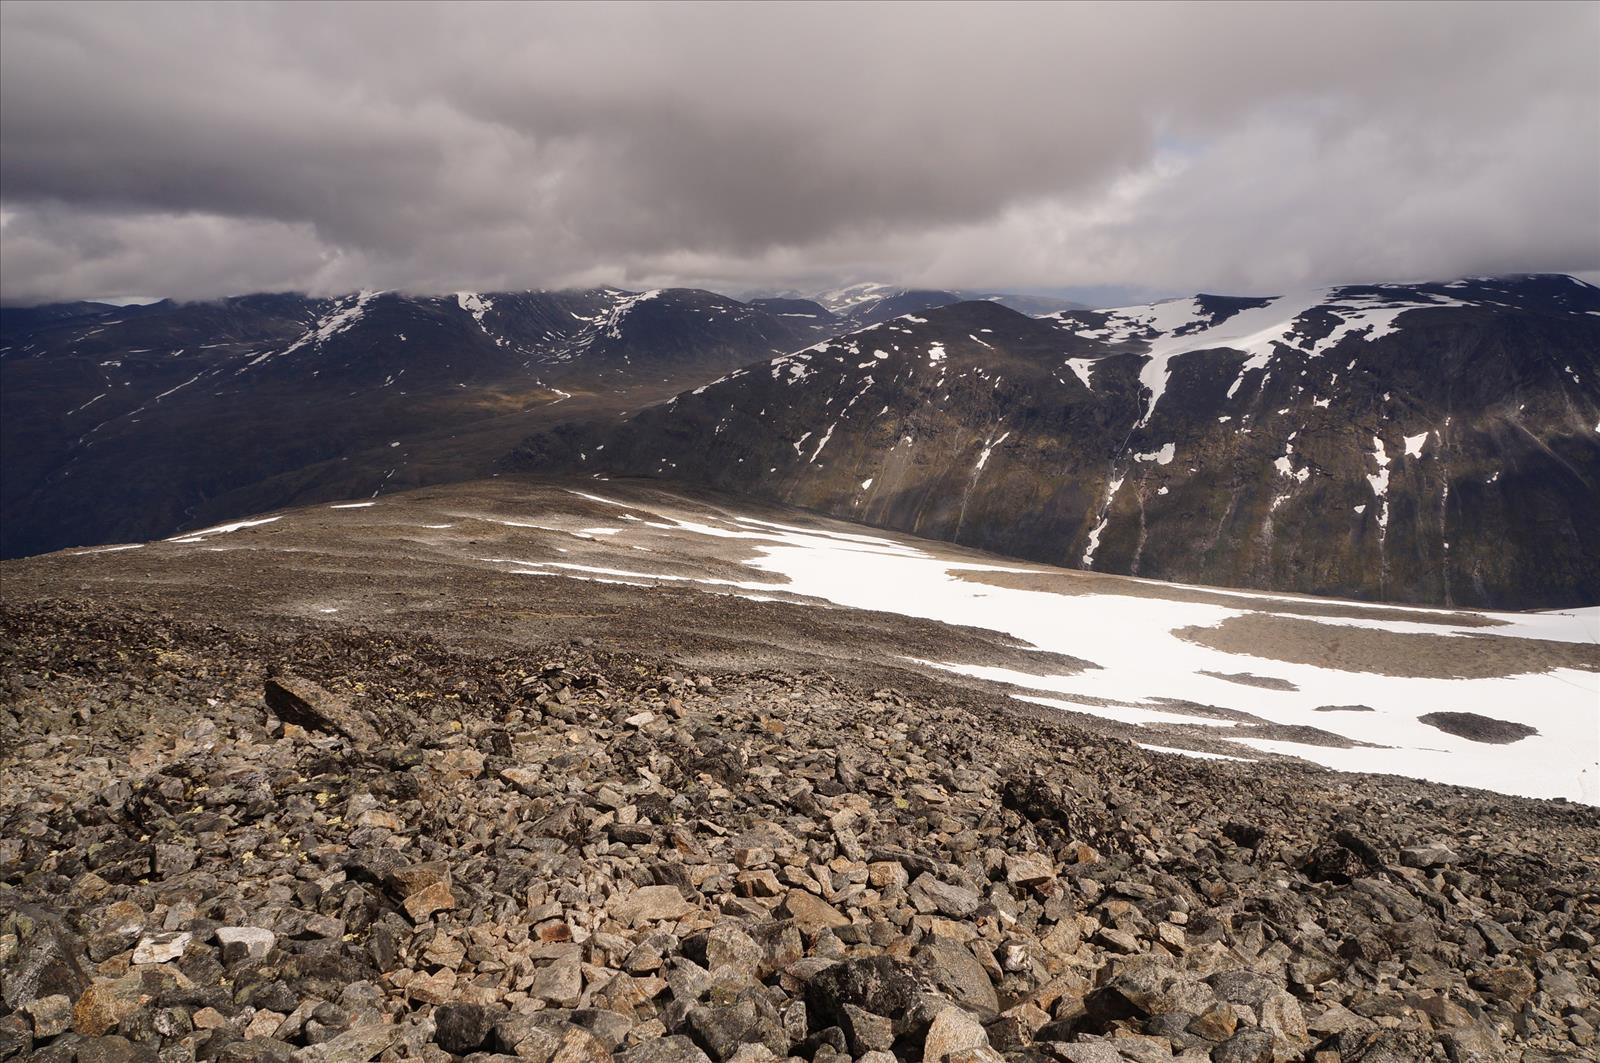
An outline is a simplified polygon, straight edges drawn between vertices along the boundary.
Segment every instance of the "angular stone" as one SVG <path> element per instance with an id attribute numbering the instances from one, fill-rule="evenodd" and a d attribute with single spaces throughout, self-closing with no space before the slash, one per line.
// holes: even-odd
<path id="1" fill-rule="evenodd" d="M 379 737 L 373 725 L 361 714 L 352 708 L 349 699 L 336 696 L 312 681 L 285 673 L 264 680 L 264 693 L 267 706 L 283 722 L 297 725 L 308 730 L 340 734 L 359 745 L 369 745 L 377 742 Z"/>
<path id="2" fill-rule="evenodd" d="M 140 940 L 133 953 L 132 962 L 136 964 L 157 964 L 170 962 L 181 957 L 194 936 L 188 932 L 166 932 L 147 936 Z"/>
<path id="3" fill-rule="evenodd" d="M 1069 916 L 1054 926 L 1040 940 L 1041 945 L 1051 954 L 1062 957 L 1070 956 L 1078 952 L 1082 944 L 1082 935 L 1075 918 Z"/>
<path id="4" fill-rule="evenodd" d="M 142 975 L 135 970 L 115 980 L 110 979 L 95 982 L 80 996 L 74 1007 L 74 1030 L 87 1037 L 100 1037 L 110 1032 L 124 1019 L 150 1000 L 151 996 L 145 989 Z"/>
<path id="5" fill-rule="evenodd" d="M 783 913 L 787 915 L 801 931 L 807 934 L 813 934 L 825 929 L 848 925 L 850 920 L 831 905 L 814 895 L 799 889 L 792 889 L 786 894 L 782 907 Z"/>
<path id="6" fill-rule="evenodd" d="M 1309 1034 L 1299 1002 L 1279 985 L 1260 975 L 1246 971 L 1223 972 L 1209 977 L 1205 981 L 1219 997 L 1230 1002 L 1249 1006 L 1255 1011 L 1260 1027 L 1294 1042 L 1304 1041 Z"/>
<path id="7" fill-rule="evenodd" d="M 76 1059 L 79 1063 L 154 1063 L 155 1055 L 149 1047 L 138 1045 L 124 1036 L 109 1035 L 85 1040 L 77 1046 Z"/>
<path id="8" fill-rule="evenodd" d="M 411 864 L 399 862 L 392 856 L 376 854 L 386 854 L 387 850 L 377 850 L 375 854 L 379 863 L 389 865 L 381 871 L 382 877 L 397 896 L 404 899 L 435 885 L 443 884 L 448 885 L 451 879 L 449 863 L 443 859 Z"/>
<path id="9" fill-rule="evenodd" d="M 411 999 L 430 1004 L 445 1004 L 453 998 L 457 977 L 453 971 L 440 971 L 430 975 L 416 975 L 406 985 L 405 992 Z"/>
<path id="10" fill-rule="evenodd" d="M 1107 1042 L 1087 1042 L 1055 1045 L 1052 1048 L 1056 1058 L 1067 1063 L 1126 1063 L 1123 1056 Z"/>
<path id="11" fill-rule="evenodd" d="M 478 1050 L 487 1039 L 493 1024 L 493 1017 L 487 1008 L 477 1004 L 463 1003 L 450 1003 L 439 1006 L 434 1012 L 435 1034 L 434 1039 L 439 1046 L 456 1055 L 464 1055 Z"/>
<path id="12" fill-rule="evenodd" d="M 575 1007 L 582 994 L 582 970 L 576 959 L 560 961 L 537 970 L 529 991 L 530 995 L 559 1007 Z"/>
<path id="13" fill-rule="evenodd" d="M 20 933 L 15 952 L 3 959 L 4 977 L 0 979 L 0 1001 L 7 1010 L 18 1009 L 33 999 L 60 994 L 75 1000 L 91 982 L 78 960 L 84 950 L 82 941 L 63 926 L 59 919 L 41 909 L 26 906 L 17 910 L 16 919 Z"/>
<path id="14" fill-rule="evenodd" d="M 720 924 L 707 933 L 705 945 L 705 966 L 711 971 L 726 966 L 754 975 L 760 967 L 764 953 L 762 947 L 744 931 L 731 924 Z"/>
<path id="15" fill-rule="evenodd" d="M 612 898 L 607 907 L 612 917 L 630 926 L 636 926 L 646 922 L 679 919 L 695 910 L 694 905 L 684 899 L 678 887 L 670 885 L 645 886 L 626 894 Z"/>
<path id="16" fill-rule="evenodd" d="M 415 922 L 421 922 L 437 911 L 454 909 L 457 905 L 457 901 L 448 884 L 442 881 L 436 882 L 410 894 L 405 898 L 403 905 L 408 915 Z"/>
<path id="17" fill-rule="evenodd" d="M 1498 1063 L 1507 1058 L 1504 1044 L 1494 1032 L 1482 1024 L 1473 1024 L 1466 1027 L 1450 1030 L 1443 1034 L 1442 1039 L 1451 1063 Z"/>
<path id="18" fill-rule="evenodd" d="M 221 947 L 223 962 L 232 963 L 244 960 L 258 960 L 264 958 L 276 944 L 276 936 L 272 931 L 257 927 L 241 926 L 219 927 L 215 932 L 215 938 Z"/>
<path id="19" fill-rule="evenodd" d="M 73 1020 L 73 1001 L 64 994 L 54 994 L 49 996 L 37 998 L 23 1005 L 20 1010 L 31 1019 L 34 1037 L 41 1039 L 53 1038 L 72 1028 Z"/>
<path id="20" fill-rule="evenodd" d="M 688 1014 L 688 1024 L 696 1040 L 705 1047 L 714 1060 L 729 1061 L 746 1044 L 762 1044 L 775 1054 L 788 1055 L 789 1040 L 777 1011 L 762 990 L 751 990 L 740 994 L 736 1000 L 728 1004 L 696 1006 Z"/>
<path id="21" fill-rule="evenodd" d="M 1486 919 L 1478 921 L 1475 925 L 1492 954 L 1498 955 L 1511 952 L 1519 947 L 1520 943 L 1502 923 Z"/>
<path id="22" fill-rule="evenodd" d="M 616 1055 L 617 1063 L 711 1063 L 710 1058 L 689 1037 L 679 1035 L 644 1041 Z"/>
<path id="23" fill-rule="evenodd" d="M 544 775 L 537 770 L 519 767 L 511 767 L 500 770 L 499 774 L 501 778 L 526 795 L 531 796 L 537 796 L 545 790 Z"/>
<path id="24" fill-rule="evenodd" d="M 842 1025 L 852 1053 L 858 1056 L 871 1051 L 887 1050 L 892 1047 L 895 1037 L 893 1022 L 889 1018 L 876 1015 L 854 1005 L 846 1004 L 843 1008 L 845 1020 Z"/>
<path id="25" fill-rule="evenodd" d="M 916 966 L 932 984 L 945 991 L 958 1004 L 987 1018 L 995 1017 L 999 1008 L 998 998 L 988 972 L 967 947 L 957 943 L 937 938 L 918 950 L 916 956 Z"/>
<path id="26" fill-rule="evenodd" d="M 783 888 L 775 873 L 769 869 L 741 871 L 736 877 L 739 894 L 745 897 L 774 897 L 783 893 Z"/>
<path id="27" fill-rule="evenodd" d="M 611 1049 L 599 1038 L 592 1033 L 575 1025 L 568 1024 L 558 1029 L 558 1040 L 554 1051 L 549 1058 L 549 1063 L 612 1063 L 613 1057 Z"/>
<path id="28" fill-rule="evenodd" d="M 962 1050 L 990 1047 L 988 1038 L 982 1025 L 976 1017 L 958 1007 L 948 1005 L 935 1015 L 927 1033 L 922 1056 L 924 1063 L 951 1063 L 952 1054 Z"/>
<path id="29" fill-rule="evenodd" d="M 1133 957 L 1118 962 L 1110 979 L 1086 999 L 1086 1006 L 1090 1014 L 1105 1022 L 1125 1017 L 1146 1017 L 1174 1013 L 1202 1015 L 1218 1003 L 1217 995 L 1209 986 L 1193 979 L 1170 965 L 1170 961 L 1155 958 Z"/>
<path id="30" fill-rule="evenodd" d="M 1505 1004 L 1515 1011 L 1531 997 L 1537 988 L 1534 978 L 1528 971 L 1520 967 L 1508 966 L 1473 975 L 1468 980 L 1468 984 L 1488 998 Z"/>
<path id="31" fill-rule="evenodd" d="M 1225 1004 L 1219 1004 L 1194 1017 L 1187 1025 L 1187 1031 L 1212 1042 L 1220 1042 L 1232 1037 L 1237 1028 L 1238 1022 L 1237 1015 L 1232 1006 Z"/>
<path id="32" fill-rule="evenodd" d="M 1125 954 L 1132 954 L 1139 952 L 1139 945 L 1138 938 L 1131 933 L 1112 927 L 1105 927 L 1095 935 L 1095 941 L 1110 951 Z"/>
<path id="33" fill-rule="evenodd" d="M 154 872 L 157 877 L 164 878 L 179 875 L 192 869 L 197 864 L 197 853 L 194 846 L 165 844 L 157 844 L 154 848 Z"/>
<path id="34" fill-rule="evenodd" d="M 1020 854 L 1008 854 L 1003 862 L 1007 883 L 1030 886 L 1052 880 L 1056 877 L 1053 864 L 1048 857 L 1035 853 L 1024 853 Z"/>
<path id="35" fill-rule="evenodd" d="M 1438 843 L 1405 847 L 1400 852 L 1400 861 L 1405 866 L 1424 869 L 1452 865 L 1459 861 L 1459 855 L 1445 844 Z"/>
<path id="36" fill-rule="evenodd" d="M 812 976 L 805 986 L 805 999 L 814 1029 L 834 1025 L 843 1026 L 848 1019 L 845 1005 L 853 1005 L 873 1014 L 884 1016 L 894 1021 L 897 1033 L 906 1033 L 913 1025 L 921 989 L 910 968 L 885 955 L 851 959 L 828 966 Z"/>
<path id="37" fill-rule="evenodd" d="M 376 1058 L 398 1039 L 401 1030 L 398 1026 L 383 1024 L 362 1024 L 345 1031 L 327 1041 L 301 1049 L 296 1055 L 296 1063 L 365 1063 Z"/>
<path id="38" fill-rule="evenodd" d="M 976 912 L 982 899 L 977 893 L 960 886 L 944 882 L 930 873 L 924 873 L 912 882 L 908 890 L 908 895 L 918 910 L 923 912 L 936 911 L 953 918 L 963 918 Z"/>
<path id="39" fill-rule="evenodd" d="M 1274 1040 L 1272 1034 L 1263 1029 L 1247 1029 L 1240 1031 L 1214 1049 L 1211 1056 L 1213 1063 L 1274 1063 Z"/>
<path id="40" fill-rule="evenodd" d="M 273 1038 L 286 1017 L 285 1014 L 265 1009 L 257 1011 L 245 1026 L 242 1032 L 246 1040 Z"/>
<path id="41" fill-rule="evenodd" d="M 20 1014 L 0 1015 L 0 1059 L 29 1059 L 33 1048 L 33 1036 L 30 1022 Z"/>

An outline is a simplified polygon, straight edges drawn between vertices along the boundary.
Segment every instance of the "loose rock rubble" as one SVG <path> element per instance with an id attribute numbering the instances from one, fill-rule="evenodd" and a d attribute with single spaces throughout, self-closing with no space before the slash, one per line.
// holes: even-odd
<path id="1" fill-rule="evenodd" d="M 409 636 L 204 626 L 164 615 L 41 603 L 6 607 L 0 632 L 0 1000 L 0 1059 L 107 1061 L 623 1060 L 632 1063 L 816 1060 L 1318 1063 L 1590 1059 L 1600 1019 L 1600 822 L 1594 810 L 1436 787 L 1170 758 L 1054 723 L 888 690 L 859 690 L 821 673 L 689 675 L 667 662 L 567 643 L 506 656 Z"/>

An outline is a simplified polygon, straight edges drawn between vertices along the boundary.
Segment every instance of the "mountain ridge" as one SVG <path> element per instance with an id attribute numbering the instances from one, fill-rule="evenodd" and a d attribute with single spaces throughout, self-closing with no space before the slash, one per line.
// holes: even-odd
<path id="1" fill-rule="evenodd" d="M 1350 285 L 1269 298 L 1199 297 L 1134 308 L 1068 312 L 1037 320 L 985 303 L 964 303 L 898 318 L 731 375 L 597 432 L 575 426 L 537 436 L 522 447 L 516 467 L 672 477 L 1032 559 L 1166 579 L 1444 604 L 1563 605 L 1600 600 L 1600 513 L 1592 485 L 1600 481 L 1600 291 L 1571 277 L 1535 275 L 1421 285 Z"/>

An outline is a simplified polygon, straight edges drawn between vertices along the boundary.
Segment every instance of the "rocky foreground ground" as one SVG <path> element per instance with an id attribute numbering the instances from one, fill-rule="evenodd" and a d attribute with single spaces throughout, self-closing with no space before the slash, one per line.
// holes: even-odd
<path id="1" fill-rule="evenodd" d="M 1004 1059 L 1093 1063 L 1593 1059 L 1600 1011 L 1600 818 L 1591 808 L 1262 764 L 1203 763 L 927 688 L 871 689 L 816 671 L 772 669 L 709 675 L 578 639 L 513 650 L 366 627 L 289 622 L 218 624 L 164 608 L 7 596 L 0 649 L 0 1058 L 63 1061 L 623 1060 L 641 1063 L 784 1059 L 973 1063 Z"/>

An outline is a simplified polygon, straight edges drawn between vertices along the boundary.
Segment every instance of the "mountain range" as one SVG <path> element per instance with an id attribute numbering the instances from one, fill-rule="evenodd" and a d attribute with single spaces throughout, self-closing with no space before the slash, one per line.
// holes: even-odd
<path id="1" fill-rule="evenodd" d="M 0 439 L 6 455 L 0 514 L 7 557 L 110 540 L 153 536 L 278 505 L 486 474 L 516 441 L 553 412 L 608 416 L 830 335 L 830 325 L 787 316 L 701 290 L 671 289 L 638 293 L 600 289 L 568 292 L 460 293 L 436 298 L 365 292 L 330 299 L 258 294 L 213 302 L 117 308 L 92 303 L 7 311 L 0 321 Z"/>
<path id="2" fill-rule="evenodd" d="M 734 373 L 614 424 L 560 426 L 523 444 L 518 467 L 684 480 L 1029 559 L 1162 579 L 1451 605 L 1556 606 L 1600 600 L 1600 292 L 1570 277 L 1543 275 L 1430 284 L 1341 286 L 1261 299 L 1204 295 L 1141 307 L 1067 311 L 1033 319 L 993 302 L 964 302 L 889 320 Z"/>
<path id="3" fill-rule="evenodd" d="M 1539 275 L 1426 284 L 1340 286 L 1265 298 L 1206 295 L 1123 309 L 1062 308 L 1027 297 L 858 285 L 820 293 L 735 299 L 698 289 L 543 291 L 426 296 L 365 292 L 327 299 L 284 294 L 118 308 L 90 302 L 7 310 L 0 317 L 0 432 L 6 458 L 0 512 L 6 556 L 98 543 L 148 539 L 277 507 L 519 471 L 678 479 L 1033 560 L 1162 579 L 1451 605 L 1556 606 L 1600 600 L 1600 291 L 1571 277 Z"/>

